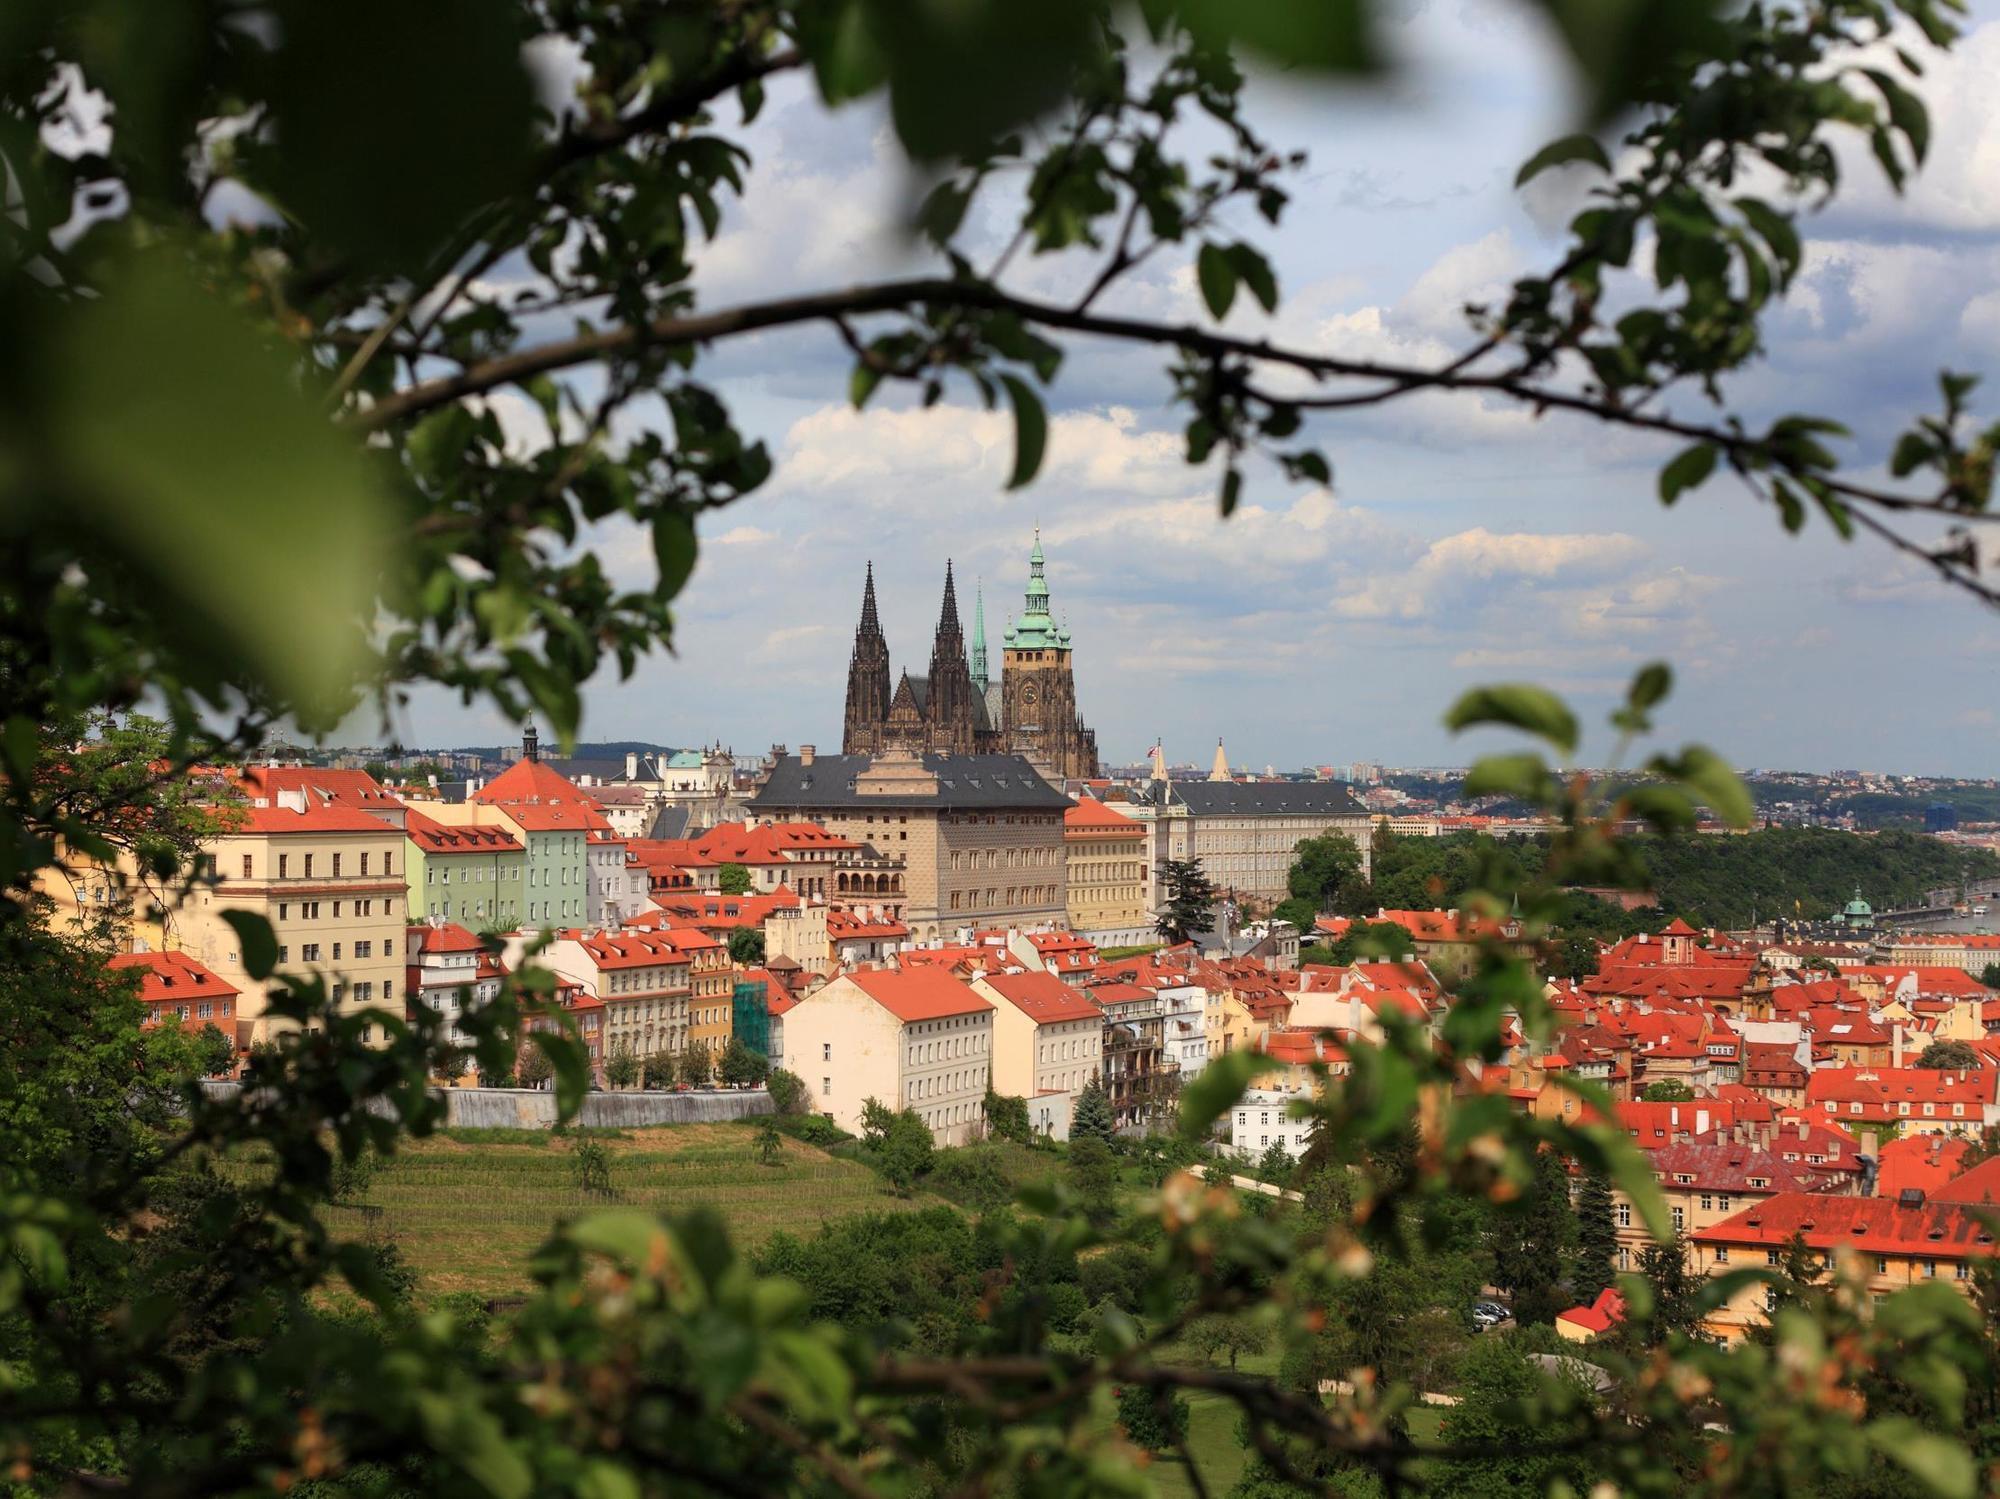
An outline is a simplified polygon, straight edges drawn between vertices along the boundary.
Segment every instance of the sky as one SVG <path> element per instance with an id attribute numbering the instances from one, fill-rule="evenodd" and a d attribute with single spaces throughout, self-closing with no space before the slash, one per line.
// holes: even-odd
<path id="1" fill-rule="evenodd" d="M 1461 765 L 1499 740 L 1448 734 L 1440 716 L 1467 685 L 1522 679 L 1557 688 L 1599 722 L 1639 664 L 1665 658 L 1679 674 L 1661 734 L 1710 743 L 1739 766 L 1994 775 L 2000 619 L 1873 544 L 1843 544 L 1819 524 L 1797 538 L 1725 479 L 1662 509 L 1655 476 L 1673 448 L 1557 415 L 1539 419 L 1463 397 L 1430 396 L 1308 424 L 1335 467 L 1328 490 L 1253 471 L 1236 516 L 1218 518 L 1214 472 L 1186 466 L 1160 353 L 1075 342 L 1049 396 L 1052 437 L 1039 482 L 1009 493 L 1012 421 L 965 398 L 923 412 L 893 398 L 856 413 L 846 402 L 848 356 L 827 328 L 764 334 L 708 353 L 700 370 L 779 461 L 766 489 L 702 521 L 700 566 L 679 600 L 673 651 L 586 687 L 583 738 L 726 744 L 748 755 L 776 743 L 836 745 L 864 566 L 872 560 L 895 669 L 925 670 L 948 559 L 966 609 L 983 589 L 990 643 L 1018 607 L 1035 527 L 1043 537 L 1054 610 L 1073 630 L 1078 698 L 1108 763 L 1132 763 L 1158 740 L 1171 760 L 1207 764 L 1219 736 L 1238 765 Z M 1397 359 L 1443 359 L 1465 343 L 1463 304 L 1497 299 L 1514 276 L 1554 263 L 1583 169 L 1552 172 L 1524 194 L 1511 187 L 1518 163 L 1575 122 L 1569 77 L 1526 6 L 1493 0 L 1402 0 L 1387 30 L 1399 64 L 1388 80 L 1363 86 L 1258 80 L 1252 113 L 1275 144 L 1309 153 L 1279 231 L 1243 212 L 1235 226 L 1271 253 L 1285 295 L 1275 315 L 1232 311 L 1230 330 Z M 1808 263 L 1768 328 L 1769 357 L 1730 388 L 1752 415 L 1807 409 L 1849 421 L 1866 456 L 1935 402 L 1936 371 L 2000 362 L 2000 3 L 1985 0 L 1957 53 L 1928 67 L 1933 159 L 1900 200 L 1857 149 L 1840 202 L 1807 222 Z M 902 233 L 912 182 L 875 104 L 829 112 L 791 79 L 743 137 L 755 159 L 746 194 L 696 261 L 698 297 L 707 308 L 902 273 L 919 264 Z M 517 728 L 441 694 L 419 693 L 393 730 L 406 745 L 511 741 Z M 1100 310 L 1200 318 L 1190 259 L 1159 257 Z M 1034 295 L 1080 288 L 1084 267 L 1061 258 L 1019 261 L 1009 283 Z M 616 577 L 646 581 L 651 548 L 614 528 L 591 539 Z M 1003 242 L 1004 203 L 972 221 L 976 245 Z"/>

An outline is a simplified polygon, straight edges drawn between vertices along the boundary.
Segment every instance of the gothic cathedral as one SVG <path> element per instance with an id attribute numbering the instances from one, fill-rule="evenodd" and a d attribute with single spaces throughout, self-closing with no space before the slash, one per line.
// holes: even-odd
<path id="1" fill-rule="evenodd" d="M 973 633 L 969 652 L 963 636 L 952 571 L 949 562 L 928 675 L 892 678 L 888 648 L 879 625 L 871 562 L 850 662 L 843 736 L 844 754 L 872 754 L 891 749 L 957 754 L 1006 753 L 1023 755 L 1054 780 L 1098 775 L 1095 733 L 1083 724 L 1076 702 L 1069 631 L 1050 616 L 1044 557 L 1037 532 L 1032 552 L 1024 613 L 1004 631 L 1000 681 L 990 680 L 982 595 L 976 596 Z"/>

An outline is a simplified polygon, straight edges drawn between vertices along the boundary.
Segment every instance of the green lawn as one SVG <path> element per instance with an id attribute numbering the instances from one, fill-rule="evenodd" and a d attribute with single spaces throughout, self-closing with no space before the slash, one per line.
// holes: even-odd
<path id="1" fill-rule="evenodd" d="M 525 1289 L 527 1259 L 559 1219 L 606 1206 L 606 1199 L 581 1193 L 573 1182 L 570 1138 L 541 1132 L 484 1131 L 409 1143 L 383 1164 L 351 1204 L 327 1209 L 334 1230 L 361 1238 L 376 1230 L 398 1244 L 431 1292 L 467 1291 L 500 1296 Z M 779 1164 L 765 1167 L 757 1157 L 752 1126 L 731 1123 L 634 1130 L 607 1137 L 615 1204 L 671 1212 L 706 1204 L 721 1212 L 742 1247 L 753 1247 L 779 1229 L 808 1234 L 828 1219 L 928 1205 L 936 1198 L 899 1199 L 867 1168 L 786 1137 Z"/>

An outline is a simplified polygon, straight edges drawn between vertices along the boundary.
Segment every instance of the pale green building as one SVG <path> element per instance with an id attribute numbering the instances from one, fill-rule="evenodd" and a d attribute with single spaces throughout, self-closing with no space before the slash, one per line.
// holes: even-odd
<path id="1" fill-rule="evenodd" d="M 421 924 L 434 915 L 473 931 L 514 929 L 523 924 L 528 856 L 522 841 L 503 825 L 441 824 L 411 808 L 405 826 L 410 923 Z"/>

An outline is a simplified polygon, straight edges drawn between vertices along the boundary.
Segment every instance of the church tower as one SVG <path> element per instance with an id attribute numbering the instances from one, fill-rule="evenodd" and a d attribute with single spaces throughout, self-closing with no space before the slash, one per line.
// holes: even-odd
<path id="1" fill-rule="evenodd" d="M 1009 626 L 1004 637 L 1002 676 L 1003 729 L 1008 750 L 1024 755 L 1060 778 L 1086 778 L 1098 775 L 1095 735 L 1083 725 L 1076 703 L 1070 634 L 1066 626 L 1058 626 L 1050 612 L 1044 556 L 1037 529 L 1029 560 L 1029 575 L 1023 615 Z"/>
<path id="2" fill-rule="evenodd" d="M 878 618 L 871 561 L 867 570 L 861 616 L 851 653 L 843 731 L 843 754 L 876 753 L 882 748 L 881 730 L 888 716 L 892 693 L 889 652 Z"/>
<path id="3" fill-rule="evenodd" d="M 985 728 L 989 734 L 996 734 L 1003 721 L 1001 685 L 997 675 L 989 675 L 989 660 L 985 634 L 983 599 L 983 585 L 976 586 L 974 619 L 971 649 L 971 675 L 975 690 L 982 698 L 985 711 Z"/>
<path id="4" fill-rule="evenodd" d="M 943 600 L 930 664 L 926 716 L 929 722 L 929 747 L 935 751 L 957 754 L 974 753 L 978 713 L 975 704 L 975 691 L 956 598 L 952 567 L 948 560 Z"/>

